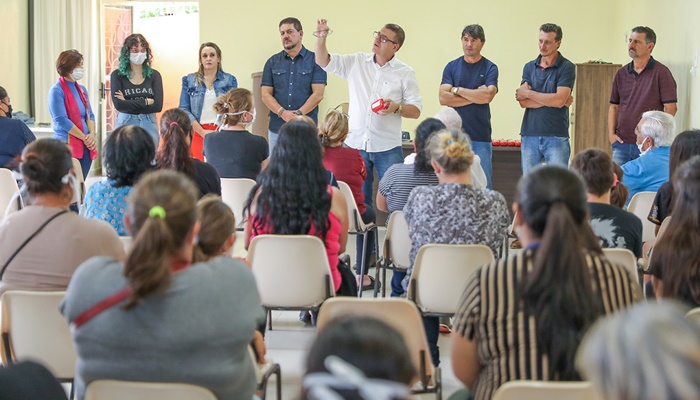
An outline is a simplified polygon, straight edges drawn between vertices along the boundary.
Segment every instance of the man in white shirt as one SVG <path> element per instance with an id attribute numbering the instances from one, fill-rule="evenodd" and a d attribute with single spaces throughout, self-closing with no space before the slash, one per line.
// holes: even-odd
<path id="1" fill-rule="evenodd" d="M 326 45 L 326 39 L 330 31 L 326 19 L 320 19 L 314 34 L 317 38 L 315 55 L 316 63 L 329 73 L 335 74 L 348 81 L 350 101 L 349 106 L 349 134 L 345 142 L 348 146 L 359 150 L 365 162 L 368 173 L 363 188 L 365 204 L 372 205 L 372 196 L 373 173 L 375 166 L 380 180 L 391 165 L 404 162 L 401 144 L 401 117 L 417 119 L 420 115 L 422 102 L 415 73 L 411 67 L 396 58 L 395 53 L 401 48 L 406 35 L 400 26 L 393 24 L 387 24 L 378 32 L 374 32 L 374 41 L 371 54 L 359 53 L 343 55 L 329 54 Z M 384 107 L 374 112 L 371 106 L 381 100 Z"/>

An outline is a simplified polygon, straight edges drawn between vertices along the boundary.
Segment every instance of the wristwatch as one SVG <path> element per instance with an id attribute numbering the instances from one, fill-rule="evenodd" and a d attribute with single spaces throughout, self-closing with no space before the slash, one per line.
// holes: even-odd
<path id="1" fill-rule="evenodd" d="M 452 93 L 455 97 L 456 96 L 458 95 L 458 91 L 459 87 L 453 87 L 452 89 Z"/>
<path id="2" fill-rule="evenodd" d="M 295 113 L 297 116 L 302 116 L 303 114 L 301 110 L 296 110 Z"/>

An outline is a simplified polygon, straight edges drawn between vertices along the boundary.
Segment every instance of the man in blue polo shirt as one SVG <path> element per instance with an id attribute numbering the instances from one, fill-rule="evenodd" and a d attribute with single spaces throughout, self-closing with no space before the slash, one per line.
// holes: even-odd
<path id="1" fill-rule="evenodd" d="M 515 96 L 521 107 L 526 108 L 521 127 L 522 144 L 521 149 L 523 175 L 527 174 L 533 167 L 541 163 L 567 165 L 570 157 L 570 148 L 568 132 L 569 124 L 569 116 L 568 109 L 573 101 L 572 92 L 575 80 L 575 66 L 558 51 L 561 44 L 562 30 L 558 25 L 549 23 L 540 26 L 539 41 L 540 56 L 524 66 L 521 85 L 516 91 Z"/>
<path id="2" fill-rule="evenodd" d="M 315 54 L 305 48 L 302 44 L 303 32 L 301 23 L 297 18 L 289 17 L 279 22 L 279 29 L 284 50 L 270 57 L 264 66 L 261 84 L 263 103 L 270 109 L 270 121 L 268 131 L 269 150 L 271 154 L 277 140 L 279 129 L 286 122 L 299 115 L 307 115 L 318 124 L 318 105 L 322 99 L 327 81 L 327 73 L 315 63 Z"/>
<path id="3" fill-rule="evenodd" d="M 490 108 L 489 104 L 497 93 L 498 75 L 498 67 L 480 54 L 485 41 L 485 36 L 483 28 L 477 24 L 466 26 L 462 32 L 462 44 L 464 55 L 448 63 L 444 70 L 440 88 L 439 99 L 441 105 L 453 107 L 459 114 L 462 120 L 462 129 L 470 136 L 474 153 L 480 157 L 482 167 L 487 179 L 487 187 L 491 188 L 492 163 L 491 120 Z"/>

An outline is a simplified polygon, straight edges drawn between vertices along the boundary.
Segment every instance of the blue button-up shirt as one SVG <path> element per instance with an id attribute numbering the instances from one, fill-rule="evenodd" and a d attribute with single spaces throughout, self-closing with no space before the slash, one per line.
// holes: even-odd
<path id="1" fill-rule="evenodd" d="M 264 66 L 261 86 L 273 87 L 273 96 L 279 104 L 287 110 L 298 110 L 308 99 L 312 93 L 312 84 L 327 84 L 327 73 L 315 63 L 315 54 L 303 47 L 297 56 L 293 60 L 284 50 L 270 57 Z M 270 110 L 270 119 L 269 130 L 276 133 L 285 122 L 277 116 L 277 110 Z M 306 115 L 318 123 L 318 106 Z"/>

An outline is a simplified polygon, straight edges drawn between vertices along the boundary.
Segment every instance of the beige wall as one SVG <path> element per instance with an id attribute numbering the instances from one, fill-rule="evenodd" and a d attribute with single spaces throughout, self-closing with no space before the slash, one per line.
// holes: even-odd
<path id="1" fill-rule="evenodd" d="M 29 113 L 29 89 L 28 46 L 28 0 L 2 0 L 0 16 L 0 26 L 2 30 L 2 40 L 0 40 L 0 54 L 3 60 L 0 69 L 0 85 L 8 91 L 14 110 Z"/>

